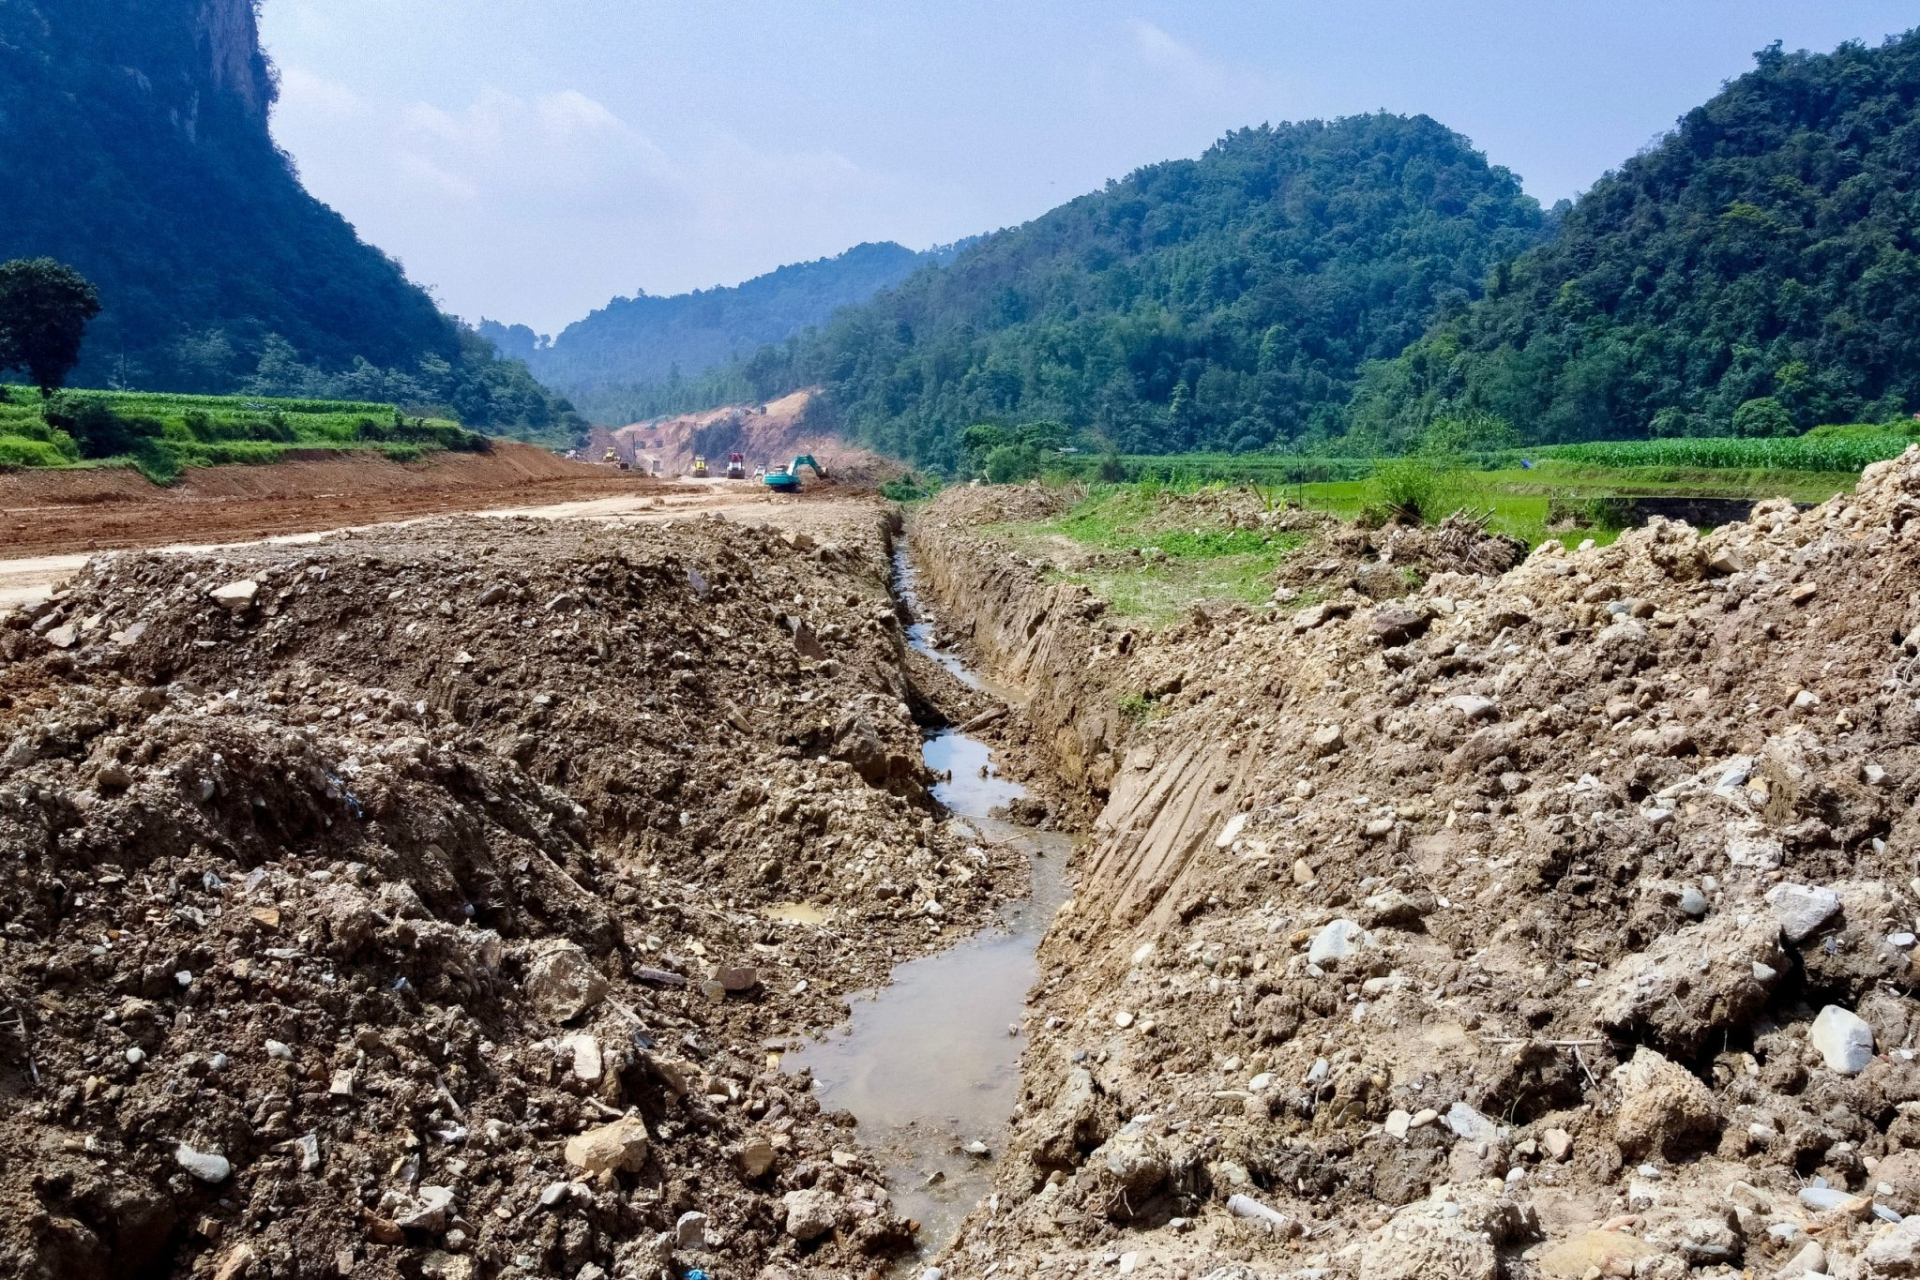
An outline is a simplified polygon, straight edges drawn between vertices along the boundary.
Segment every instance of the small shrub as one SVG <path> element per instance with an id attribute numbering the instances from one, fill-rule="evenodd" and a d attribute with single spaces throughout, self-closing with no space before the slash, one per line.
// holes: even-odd
<path id="1" fill-rule="evenodd" d="M 997 446 L 985 458 L 986 477 L 989 483 L 998 484 L 1023 483 L 1039 473 L 1039 454 L 1030 444 L 1016 443 Z"/>
<path id="2" fill-rule="evenodd" d="M 1377 508 L 1387 520 L 1415 524 L 1436 520 L 1443 514 L 1438 509 L 1442 495 L 1441 477 L 1430 461 L 1410 457 L 1383 460 L 1377 463 L 1373 474 L 1367 483 L 1367 506 Z"/>

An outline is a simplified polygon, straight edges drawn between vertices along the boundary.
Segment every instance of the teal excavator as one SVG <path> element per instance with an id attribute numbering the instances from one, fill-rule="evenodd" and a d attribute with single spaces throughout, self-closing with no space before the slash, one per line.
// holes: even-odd
<path id="1" fill-rule="evenodd" d="M 786 466 L 770 466 L 763 478 L 764 484 L 772 491 L 782 493 L 795 493 L 801 490 L 800 471 L 802 466 L 811 467 L 818 478 L 825 480 L 828 474 L 817 462 L 812 455 L 798 455 Z"/>

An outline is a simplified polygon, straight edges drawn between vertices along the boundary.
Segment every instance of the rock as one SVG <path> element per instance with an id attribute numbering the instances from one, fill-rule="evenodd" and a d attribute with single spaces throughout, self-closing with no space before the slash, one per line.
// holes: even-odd
<path id="1" fill-rule="evenodd" d="M 685 1249 L 704 1249 L 706 1245 L 706 1231 L 708 1217 L 704 1212 L 690 1211 L 680 1215 L 675 1224 L 674 1241 L 677 1247 Z"/>
<path id="2" fill-rule="evenodd" d="M 1624 1232 L 1603 1229 L 1586 1231 L 1549 1246 L 1538 1255 L 1537 1264 L 1541 1273 L 1556 1280 L 1579 1280 L 1590 1275 L 1617 1276 L 1632 1275 L 1636 1261 L 1657 1255 L 1659 1250 L 1645 1241 Z"/>
<path id="3" fill-rule="evenodd" d="M 1643 951 L 1624 956 L 1596 978 L 1592 1008 L 1600 1026 L 1611 1033 L 1641 1040 L 1679 1056 L 1691 1057 L 1701 1051 L 1721 1029 L 1746 1025 L 1763 1010 L 1775 979 L 1788 965 L 1775 922 L 1769 917 L 1746 917 L 1726 911 L 1656 939 Z"/>
<path id="4" fill-rule="evenodd" d="M 1474 695 L 1457 695 L 1446 699 L 1442 705 L 1456 712 L 1467 722 L 1498 719 L 1498 702 L 1492 698 Z"/>
<path id="5" fill-rule="evenodd" d="M 472 1258 L 445 1250 L 431 1250 L 422 1257 L 420 1264 L 420 1273 L 422 1280 L 472 1280 L 474 1273 L 474 1262 Z M 590 1280 L 589 1271 L 594 1269 L 591 1265 L 576 1276 L 576 1280 Z M 449 1243 L 457 1232 L 449 1234 Z"/>
<path id="6" fill-rule="evenodd" d="M 1396 889 L 1390 889 L 1366 898 L 1363 903 L 1368 928 L 1395 928 L 1405 930 L 1417 930 L 1422 920 L 1433 912 L 1437 905 L 1433 897 L 1425 892 L 1415 895 Z"/>
<path id="7" fill-rule="evenodd" d="M 1431 624 L 1432 616 L 1427 610 L 1388 605 L 1376 611 L 1370 624 L 1371 635 L 1384 647 L 1395 647 L 1404 645 L 1424 634 Z"/>
<path id="8" fill-rule="evenodd" d="M 354 1072 L 349 1069 L 336 1069 L 331 1073 L 329 1087 L 330 1096 L 345 1098 L 352 1098 L 354 1088 Z"/>
<path id="9" fill-rule="evenodd" d="M 628 1116 L 577 1135 L 566 1142 L 564 1153 L 568 1163 L 591 1175 L 611 1170 L 631 1172 L 639 1169 L 645 1160 L 649 1145 L 649 1137 L 643 1120 L 637 1116 Z"/>
<path id="10" fill-rule="evenodd" d="M 231 1163 L 222 1154 L 201 1152 L 182 1142 L 176 1147 L 174 1158 L 177 1164 L 192 1176 L 200 1181 L 211 1184 L 218 1184 L 225 1181 L 231 1173 Z"/>
<path id="11" fill-rule="evenodd" d="M 1825 1250 L 1818 1242 L 1809 1241 L 1789 1258 L 1774 1274 L 1775 1280 L 1797 1280 L 1801 1277 L 1823 1274 L 1826 1266 Z"/>
<path id="12" fill-rule="evenodd" d="M 1697 919 L 1704 916 L 1709 908 L 1709 903 L 1704 893 L 1696 886 L 1688 885 L 1681 889 L 1676 905 L 1681 914 Z"/>
<path id="13" fill-rule="evenodd" d="M 1744 1240 L 1738 1232 L 1724 1217 L 1700 1217 L 1687 1220 L 1680 1228 L 1674 1240 L 1678 1252 L 1692 1266 L 1697 1268 L 1712 1265 L 1731 1265 L 1738 1262 L 1744 1250 Z"/>
<path id="14" fill-rule="evenodd" d="M 1850 1076 L 1860 1074 L 1874 1057 L 1874 1039 L 1871 1027 L 1854 1013 L 1835 1005 L 1827 1005 L 1815 1018 L 1809 1029 L 1809 1041 L 1831 1071 Z"/>
<path id="15" fill-rule="evenodd" d="M 1123 1030 L 1133 1026 L 1134 1016 L 1129 1010 L 1119 1010 L 1112 1015 L 1112 1021 L 1115 1027 Z"/>
<path id="16" fill-rule="evenodd" d="M 1117 1220 L 1129 1220 L 1164 1185 L 1170 1170 L 1169 1159 L 1160 1141 L 1142 1128 L 1130 1123 L 1100 1148 L 1101 1166 L 1106 1176 L 1102 1181 L 1109 1197 L 1109 1215 Z"/>
<path id="17" fill-rule="evenodd" d="M 1873 1277 L 1903 1277 L 1920 1276 L 1920 1218 L 1908 1218 L 1899 1223 L 1883 1229 L 1866 1247 L 1864 1258 Z"/>
<path id="18" fill-rule="evenodd" d="M 1553 1128 L 1545 1131 L 1541 1137 L 1541 1147 L 1548 1157 L 1557 1162 L 1562 1162 L 1569 1158 L 1573 1145 L 1572 1136 L 1564 1129 Z"/>
<path id="19" fill-rule="evenodd" d="M 1712 1094 L 1698 1078 L 1652 1049 L 1639 1047 L 1631 1060 L 1613 1072 L 1623 1097 L 1615 1119 L 1615 1139 L 1627 1160 L 1638 1160 L 1658 1155 L 1673 1160 L 1709 1142 L 1718 1131 L 1719 1119 Z"/>
<path id="20" fill-rule="evenodd" d="M 73 624 L 64 624 L 48 630 L 44 636 L 46 642 L 56 648 L 63 649 L 72 648 L 79 640 L 79 629 Z"/>
<path id="21" fill-rule="evenodd" d="M 1335 754 L 1344 748 L 1345 744 L 1343 729 L 1338 725 L 1325 725 L 1313 731 L 1310 737 L 1310 743 L 1315 754 L 1322 757 Z"/>
<path id="22" fill-rule="evenodd" d="M 1347 958 L 1359 947 L 1364 936 L 1363 928 L 1355 921 L 1343 918 L 1334 920 L 1322 928 L 1313 940 L 1308 953 L 1308 963 L 1321 966 Z"/>
<path id="23" fill-rule="evenodd" d="M 1395 1109 L 1389 1113 L 1383 1125 L 1384 1131 L 1390 1136 L 1404 1141 L 1409 1134 L 1412 1114 L 1402 1109 Z"/>
<path id="24" fill-rule="evenodd" d="M 239 1244 L 230 1248 L 223 1254 L 213 1270 L 213 1280 L 237 1280 L 245 1274 L 248 1267 L 256 1258 L 256 1253 L 251 1245 Z"/>
<path id="25" fill-rule="evenodd" d="M 253 607 L 259 591 L 258 583 L 250 579 L 242 579 L 211 590 L 208 594 L 213 601 L 235 614 L 243 613 Z"/>
<path id="26" fill-rule="evenodd" d="M 1429 1200 L 1406 1206 L 1397 1212 L 1388 1224 L 1361 1243 L 1358 1273 L 1370 1280 L 1497 1280 L 1501 1273 L 1499 1248 L 1538 1229 L 1530 1213 L 1503 1195 L 1493 1198 L 1460 1189 L 1458 1200 Z"/>
<path id="27" fill-rule="evenodd" d="M 607 980 L 594 966 L 584 950 L 575 943 L 559 941 L 546 944 L 530 965 L 524 985 L 525 993 L 544 1017 L 555 1022 L 567 1022 L 600 1003 L 610 990 Z"/>
<path id="28" fill-rule="evenodd" d="M 570 1055 L 572 1072 L 576 1078 L 589 1083 L 598 1082 L 604 1075 L 604 1065 L 602 1049 L 597 1037 L 590 1034 L 579 1033 L 564 1037 L 560 1042 L 560 1049 Z"/>
<path id="29" fill-rule="evenodd" d="M 1840 893 L 1828 888 L 1782 883 L 1769 890 L 1766 899 L 1780 927 L 1781 932 L 1789 942 L 1799 943 L 1825 925 L 1841 909 Z"/>
<path id="30" fill-rule="evenodd" d="M 750 1136 L 741 1144 L 735 1160 L 745 1179 L 755 1180 L 763 1176 L 773 1168 L 777 1159 L 777 1152 L 770 1139 L 766 1135 L 756 1134 Z"/>
<path id="31" fill-rule="evenodd" d="M 756 969 L 752 966 L 742 965 L 716 964 L 710 975 L 710 980 L 718 982 L 726 992 L 735 994 L 750 991 L 759 985 L 760 980 Z"/>
<path id="32" fill-rule="evenodd" d="M 787 1192 L 781 1199 L 786 1212 L 785 1229 L 790 1237 L 802 1243 L 810 1242 L 832 1231 L 836 1225 L 840 1210 L 840 1200 L 832 1193 L 818 1187 Z"/>
<path id="33" fill-rule="evenodd" d="M 1454 1103 L 1445 1114 L 1445 1122 L 1448 1128 L 1456 1137 L 1475 1143 L 1497 1143 L 1501 1136 L 1500 1126 L 1493 1120 L 1462 1101 Z"/>
<path id="34" fill-rule="evenodd" d="M 419 1188 L 417 1201 L 393 1220 L 401 1229 L 417 1229 L 431 1232 L 440 1230 L 448 1223 L 454 1198 L 453 1189 L 443 1186 L 427 1185 Z"/>

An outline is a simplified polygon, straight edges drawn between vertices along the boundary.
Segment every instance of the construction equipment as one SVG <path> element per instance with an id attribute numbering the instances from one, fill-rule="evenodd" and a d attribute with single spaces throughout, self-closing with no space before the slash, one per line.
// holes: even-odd
<path id="1" fill-rule="evenodd" d="M 738 452 L 732 452 L 729 456 L 726 472 L 726 478 L 733 480 L 746 479 L 746 469 L 744 455 Z"/>
<path id="2" fill-rule="evenodd" d="M 828 479 L 826 472 L 811 455 L 797 455 L 790 463 L 783 466 L 777 464 L 770 466 L 763 478 L 763 483 L 776 493 L 798 493 L 801 488 L 800 469 L 803 465 L 811 468 L 819 479 Z"/>
<path id="3" fill-rule="evenodd" d="M 616 466 L 619 470 L 628 470 L 630 464 L 620 457 L 617 449 L 609 448 L 605 453 L 602 460 L 603 464 Z"/>
<path id="4" fill-rule="evenodd" d="M 697 455 L 693 458 L 691 473 L 694 478 L 707 478 L 709 473 L 707 461 L 703 455 Z"/>

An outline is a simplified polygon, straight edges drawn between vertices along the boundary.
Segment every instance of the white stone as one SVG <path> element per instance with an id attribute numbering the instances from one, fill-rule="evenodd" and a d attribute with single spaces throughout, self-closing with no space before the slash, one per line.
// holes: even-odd
<path id="1" fill-rule="evenodd" d="M 1798 943 L 1816 931 L 1839 911 L 1841 904 L 1840 895 L 1832 889 L 1787 883 L 1775 885 L 1766 895 L 1766 899 L 1780 925 L 1783 934 L 1789 942 Z"/>
<path id="2" fill-rule="evenodd" d="M 1322 965 L 1348 957 L 1361 945 L 1365 932 L 1357 922 L 1344 918 L 1335 920 L 1323 927 L 1315 937 L 1308 952 L 1308 963 L 1315 965 Z"/>
<path id="3" fill-rule="evenodd" d="M 231 1172 L 231 1165 L 227 1158 L 217 1153 L 201 1152 L 182 1142 L 177 1146 L 174 1157 L 177 1164 L 195 1178 L 203 1182 L 215 1184 L 225 1181 Z"/>
<path id="4" fill-rule="evenodd" d="M 1838 1006 L 1828 1005 L 1821 1010 L 1810 1027 L 1809 1038 L 1812 1045 L 1821 1055 L 1828 1068 L 1843 1075 L 1858 1075 L 1873 1058 L 1873 1034 L 1869 1025 L 1855 1014 Z"/>
<path id="5" fill-rule="evenodd" d="M 1384 1124 L 1384 1130 L 1390 1136 L 1403 1140 L 1407 1137 L 1411 1124 L 1412 1114 L 1402 1109 L 1395 1109 L 1389 1113 Z"/>
<path id="6" fill-rule="evenodd" d="M 215 602 L 235 613 L 243 612 L 252 607 L 259 591 L 258 583 L 250 579 L 246 579 L 230 583 L 210 591 L 209 596 Z"/>
<path id="7" fill-rule="evenodd" d="M 1501 1133 L 1497 1123 L 1464 1102 L 1455 1102 L 1448 1110 L 1445 1116 L 1446 1125 L 1457 1137 L 1475 1142 L 1497 1142 Z"/>

